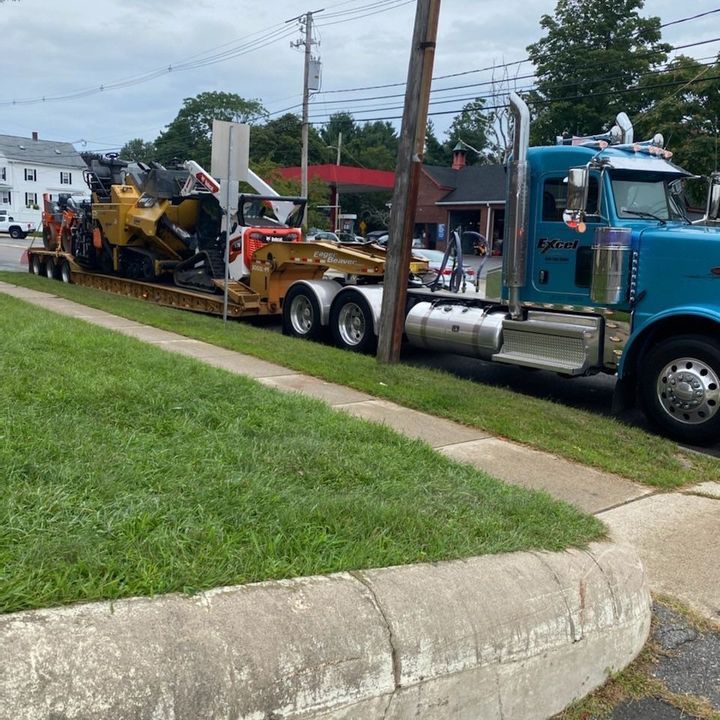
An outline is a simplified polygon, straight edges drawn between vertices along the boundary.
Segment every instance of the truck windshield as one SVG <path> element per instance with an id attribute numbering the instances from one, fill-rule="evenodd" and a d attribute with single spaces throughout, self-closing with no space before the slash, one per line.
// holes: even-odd
<path id="1" fill-rule="evenodd" d="M 664 221 L 683 218 L 676 208 L 670 201 L 665 180 L 644 180 L 615 177 L 612 181 L 616 212 L 619 218 L 642 218 Z"/>

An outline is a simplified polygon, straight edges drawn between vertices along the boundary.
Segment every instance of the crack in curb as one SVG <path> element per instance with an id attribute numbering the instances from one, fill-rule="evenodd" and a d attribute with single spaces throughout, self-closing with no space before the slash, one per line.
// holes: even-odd
<path id="1" fill-rule="evenodd" d="M 577 637 L 575 624 L 572 615 L 572 611 L 564 589 L 564 587 L 559 577 L 550 564 L 546 562 L 540 553 L 530 551 L 530 555 L 536 558 L 550 573 L 558 586 L 563 603 L 565 606 L 570 627 L 573 645 L 574 644 L 581 641 L 584 637 L 581 631 L 580 637 Z"/>
<path id="2" fill-rule="evenodd" d="M 350 571 L 348 574 L 364 586 L 370 595 L 372 601 L 382 619 L 386 629 L 391 652 L 394 688 L 388 699 L 388 703 L 383 714 L 383 718 L 386 718 L 392 704 L 393 699 L 397 691 L 401 686 L 401 664 L 395 643 L 395 639 L 391 624 L 380 602 L 370 581 L 357 571 Z"/>

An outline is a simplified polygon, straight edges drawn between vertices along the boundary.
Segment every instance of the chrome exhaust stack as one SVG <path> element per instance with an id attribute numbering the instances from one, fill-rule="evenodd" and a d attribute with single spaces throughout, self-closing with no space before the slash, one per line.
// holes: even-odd
<path id="1" fill-rule="evenodd" d="M 530 116 L 528 106 L 516 93 L 511 92 L 509 100 L 514 119 L 512 162 L 510 168 L 508 200 L 508 212 L 504 242 L 505 251 L 504 266 L 504 273 L 509 291 L 509 308 L 512 319 L 521 319 L 522 311 L 518 292 L 525 284 L 527 257 L 527 243 L 529 192 L 529 176 L 527 162 L 527 152 L 529 144 L 529 136 Z"/>

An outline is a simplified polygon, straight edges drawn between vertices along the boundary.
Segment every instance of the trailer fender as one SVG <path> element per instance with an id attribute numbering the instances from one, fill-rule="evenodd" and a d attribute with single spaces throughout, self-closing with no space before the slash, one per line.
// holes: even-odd
<path id="1" fill-rule="evenodd" d="M 336 295 L 342 290 L 342 286 L 333 280 L 322 280 L 301 280 L 296 282 L 289 286 L 286 296 L 288 295 L 291 289 L 299 286 L 303 286 L 307 288 L 312 292 L 316 299 L 320 308 L 321 322 L 322 326 L 327 326 L 329 322 L 330 307 Z"/>
<path id="2" fill-rule="evenodd" d="M 341 292 L 351 292 L 358 293 L 366 299 L 372 312 L 373 318 L 373 327 L 377 336 L 380 320 L 383 292 L 382 286 L 376 285 L 371 285 L 365 286 L 361 285 L 359 286 L 348 286 L 345 288 L 341 288 Z"/>

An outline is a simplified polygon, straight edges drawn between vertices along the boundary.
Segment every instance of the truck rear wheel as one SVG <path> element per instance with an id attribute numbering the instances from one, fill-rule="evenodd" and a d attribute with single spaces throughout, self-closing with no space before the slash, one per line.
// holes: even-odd
<path id="1" fill-rule="evenodd" d="M 308 339 L 317 339 L 322 335 L 321 314 L 319 303 L 313 291 L 305 285 L 296 285 L 289 290 L 283 301 L 283 334 Z"/>
<path id="2" fill-rule="evenodd" d="M 673 438 L 690 444 L 703 445 L 720 440 L 720 343 L 705 336 L 688 336 L 674 337 L 661 342 L 649 353 L 641 370 L 640 395 L 644 411 L 648 419 Z"/>
<path id="3" fill-rule="evenodd" d="M 39 276 L 43 274 L 43 265 L 41 257 L 37 255 L 33 255 L 31 261 L 29 265 L 30 272 L 35 275 Z"/>
<path id="4" fill-rule="evenodd" d="M 337 346 L 352 351 L 370 353 L 376 348 L 377 340 L 374 329 L 374 322 L 371 308 L 366 298 L 356 290 L 345 290 L 338 294 L 332 304 L 330 312 L 330 326 L 333 337 Z"/>
<path id="5" fill-rule="evenodd" d="M 11 238 L 16 239 L 23 239 L 26 237 L 26 233 L 21 230 L 20 228 L 16 227 L 11 227 L 9 230 L 9 234 Z"/>

